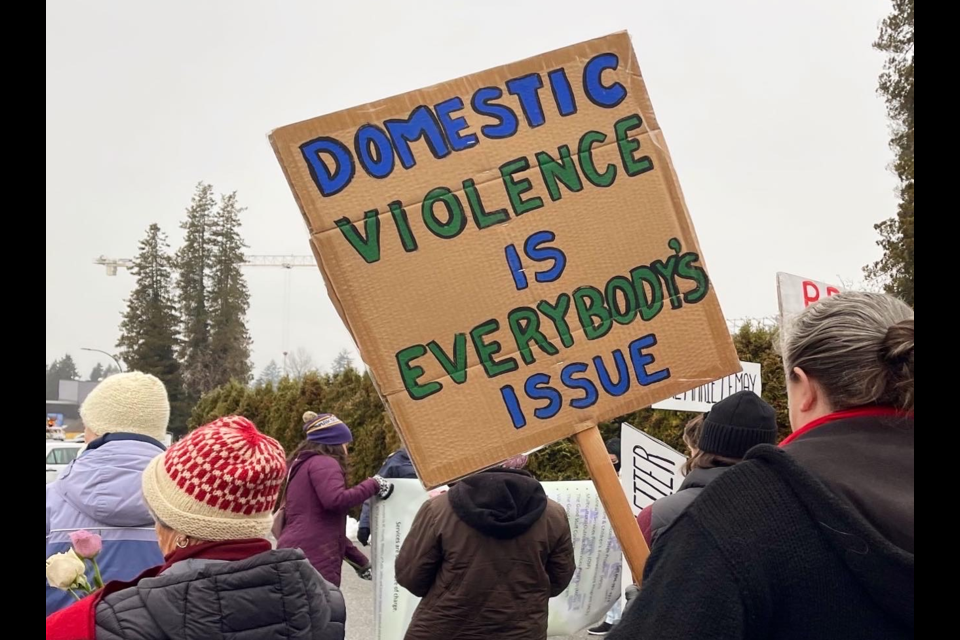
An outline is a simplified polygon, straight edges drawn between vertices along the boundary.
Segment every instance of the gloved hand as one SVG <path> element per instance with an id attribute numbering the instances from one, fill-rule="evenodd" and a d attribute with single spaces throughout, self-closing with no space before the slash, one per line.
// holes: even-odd
<path id="1" fill-rule="evenodd" d="M 368 527 L 361 527 L 358 530 L 357 540 L 364 546 L 369 546 L 369 542 L 371 531 Z"/>
<path id="2" fill-rule="evenodd" d="M 621 621 L 625 618 L 627 613 L 636 602 L 638 597 L 640 594 L 640 588 L 638 585 L 634 584 L 627 587 L 624 594 L 626 602 L 621 615 Z M 616 626 L 619 625 L 619 620 Z"/>
<path id="3" fill-rule="evenodd" d="M 388 499 L 392 494 L 394 490 L 394 485 L 384 478 L 378 475 L 372 478 L 377 481 L 379 488 L 377 495 L 380 499 Z"/>
<path id="4" fill-rule="evenodd" d="M 360 579 L 368 581 L 372 581 L 372 566 L 368 566 L 363 568 L 356 568 L 356 572 Z"/>

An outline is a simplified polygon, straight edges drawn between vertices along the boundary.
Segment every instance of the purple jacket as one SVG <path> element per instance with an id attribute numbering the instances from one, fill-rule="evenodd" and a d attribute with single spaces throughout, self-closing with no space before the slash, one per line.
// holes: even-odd
<path id="1" fill-rule="evenodd" d="M 163 445 L 151 439 L 131 434 L 111 434 L 93 442 L 56 480 L 46 486 L 46 557 L 70 549 L 69 533 L 84 529 L 103 536 L 103 550 L 97 560 L 105 580 L 131 580 L 145 570 L 163 563 L 163 557 L 158 546 L 153 519 L 142 498 L 141 485 L 142 472 L 150 461 L 163 452 Z M 73 602 L 72 595 L 46 585 L 46 616 L 50 615 Z"/>
<path id="2" fill-rule="evenodd" d="M 291 480 L 286 492 L 284 528 L 278 541 L 278 548 L 300 548 L 311 563 L 327 581 L 339 587 L 341 583 L 341 567 L 344 559 L 357 566 L 366 567 L 370 562 L 350 541 L 345 534 L 347 513 L 349 509 L 360 505 L 378 492 L 379 484 L 373 479 L 368 479 L 352 488 L 347 489 L 345 475 L 338 462 L 331 457 L 314 453 L 301 454 L 291 469 Z"/>

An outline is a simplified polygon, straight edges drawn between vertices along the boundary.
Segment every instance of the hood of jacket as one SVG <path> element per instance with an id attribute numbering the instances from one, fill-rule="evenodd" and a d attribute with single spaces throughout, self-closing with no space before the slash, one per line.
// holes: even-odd
<path id="1" fill-rule="evenodd" d="M 142 439 L 125 439 L 122 434 L 110 434 L 107 440 L 94 448 L 87 449 L 65 469 L 56 482 L 56 489 L 67 503 L 80 512 L 104 526 L 117 527 L 136 527 L 153 525 L 153 519 L 142 497 L 141 482 L 142 473 L 150 461 L 164 451 L 159 443 Z"/>
<path id="2" fill-rule="evenodd" d="M 294 640 L 317 640 L 331 638 L 332 626 L 341 626 L 346 617 L 339 591 L 329 588 L 301 551 L 285 549 L 270 551 L 239 561 L 187 560 L 174 564 L 157 577 L 141 579 L 135 587 L 106 596 L 97 609 L 97 635 L 131 637 L 122 633 L 137 628 L 144 638 L 160 637 L 187 640 L 225 640 L 237 638 L 288 638 Z"/>
<path id="3" fill-rule="evenodd" d="M 763 445 L 752 450 L 747 459 L 760 460 L 771 466 L 778 475 L 786 480 L 793 491 L 820 527 L 821 532 L 839 558 L 844 562 L 853 577 L 879 606 L 891 613 L 904 624 L 911 625 L 914 618 L 915 558 L 913 553 L 905 550 L 889 539 L 865 517 L 862 512 L 844 498 L 837 495 L 812 473 L 784 451 L 770 445 Z"/>
<path id="4" fill-rule="evenodd" d="M 512 539 L 523 535 L 540 519 L 547 507 L 547 497 L 540 483 L 526 471 L 498 468 L 479 473 L 457 482 L 449 491 L 449 499 L 452 509 L 459 519 L 482 534 L 498 539 Z"/>
<path id="5" fill-rule="evenodd" d="M 414 473 L 412 461 L 406 449 L 402 447 L 387 459 L 398 467 L 409 467 L 410 471 Z"/>

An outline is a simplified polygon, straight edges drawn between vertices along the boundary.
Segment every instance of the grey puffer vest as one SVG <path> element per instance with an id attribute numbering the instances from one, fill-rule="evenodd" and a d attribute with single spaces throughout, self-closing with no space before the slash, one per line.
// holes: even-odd
<path id="1" fill-rule="evenodd" d="M 718 467 L 710 469 L 694 469 L 686 477 L 680 488 L 673 495 L 660 499 L 653 504 L 651 511 L 651 526 L 652 542 L 656 543 L 658 537 L 664 531 L 689 507 L 702 492 L 704 488 L 732 467 Z"/>
<path id="2" fill-rule="evenodd" d="M 135 586 L 109 595 L 96 607 L 96 639 L 102 640 L 343 640 L 346 612 L 343 597 L 339 590 L 325 582 L 300 551 L 284 549 L 266 552 L 241 561 L 229 562 L 191 559 L 175 564 L 158 577 L 143 579 Z"/>

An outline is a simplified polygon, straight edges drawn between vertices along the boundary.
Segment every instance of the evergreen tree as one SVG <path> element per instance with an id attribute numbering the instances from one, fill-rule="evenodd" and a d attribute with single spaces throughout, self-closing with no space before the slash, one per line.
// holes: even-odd
<path id="1" fill-rule="evenodd" d="M 276 385 L 283 376 L 282 370 L 276 362 L 275 360 L 271 360 L 264 368 L 257 380 L 257 385 L 262 386 L 269 384 Z"/>
<path id="2" fill-rule="evenodd" d="M 177 357 L 179 320 L 173 292 L 173 263 L 165 236 L 157 225 L 153 224 L 148 229 L 146 236 L 140 243 L 140 249 L 131 269 L 136 278 L 136 286 L 127 302 L 127 308 L 120 326 L 121 336 L 118 343 L 123 359 L 130 369 L 154 375 L 162 381 L 167 389 L 171 407 L 171 432 L 185 433 L 188 414 L 180 366 Z"/>
<path id="3" fill-rule="evenodd" d="M 185 387 L 190 398 L 197 399 L 204 392 L 214 388 L 209 365 L 211 334 L 208 287 L 213 265 L 210 232 L 216 205 L 211 185 L 200 182 L 197 186 L 190 205 L 186 212 L 186 220 L 180 225 L 184 232 L 184 241 L 176 256 L 182 340 L 179 353 Z"/>
<path id="4" fill-rule="evenodd" d="M 117 366 L 113 364 L 108 364 L 104 371 L 104 378 L 121 373 L 121 372 Z"/>
<path id="5" fill-rule="evenodd" d="M 240 233 L 240 215 L 244 209 L 238 204 L 236 191 L 221 197 L 220 205 L 212 219 L 212 224 L 209 232 L 212 258 L 208 308 L 210 321 L 210 383 L 216 387 L 233 379 L 247 384 L 251 378 L 250 348 L 251 340 L 246 324 L 250 296 L 242 270 L 245 245 Z"/>
<path id="6" fill-rule="evenodd" d="M 102 380 L 105 376 L 105 370 L 102 364 L 98 362 L 93 368 L 87 380 L 95 382 Z"/>
<path id="7" fill-rule="evenodd" d="M 59 381 L 64 380 L 76 380 L 80 377 L 75 363 L 71 355 L 67 354 L 60 359 L 54 361 L 50 366 L 46 368 L 46 399 L 54 400 L 59 398 Z"/>
<path id="8" fill-rule="evenodd" d="M 887 58 L 879 84 L 879 92 L 884 97 L 891 122 L 892 135 L 890 145 L 896 156 L 892 167 L 900 182 L 900 200 L 897 215 L 876 225 L 884 255 L 879 261 L 867 268 L 867 274 L 884 282 L 886 290 L 914 306 L 914 167 L 915 90 L 914 86 L 914 0 L 893 0 L 894 12 L 883 21 L 875 48 L 886 54 Z"/>
<path id="9" fill-rule="evenodd" d="M 354 368 L 351 356 L 348 350 L 342 349 L 335 358 L 332 365 L 332 372 L 335 374 L 339 374 L 349 370 L 353 370 Z"/>

